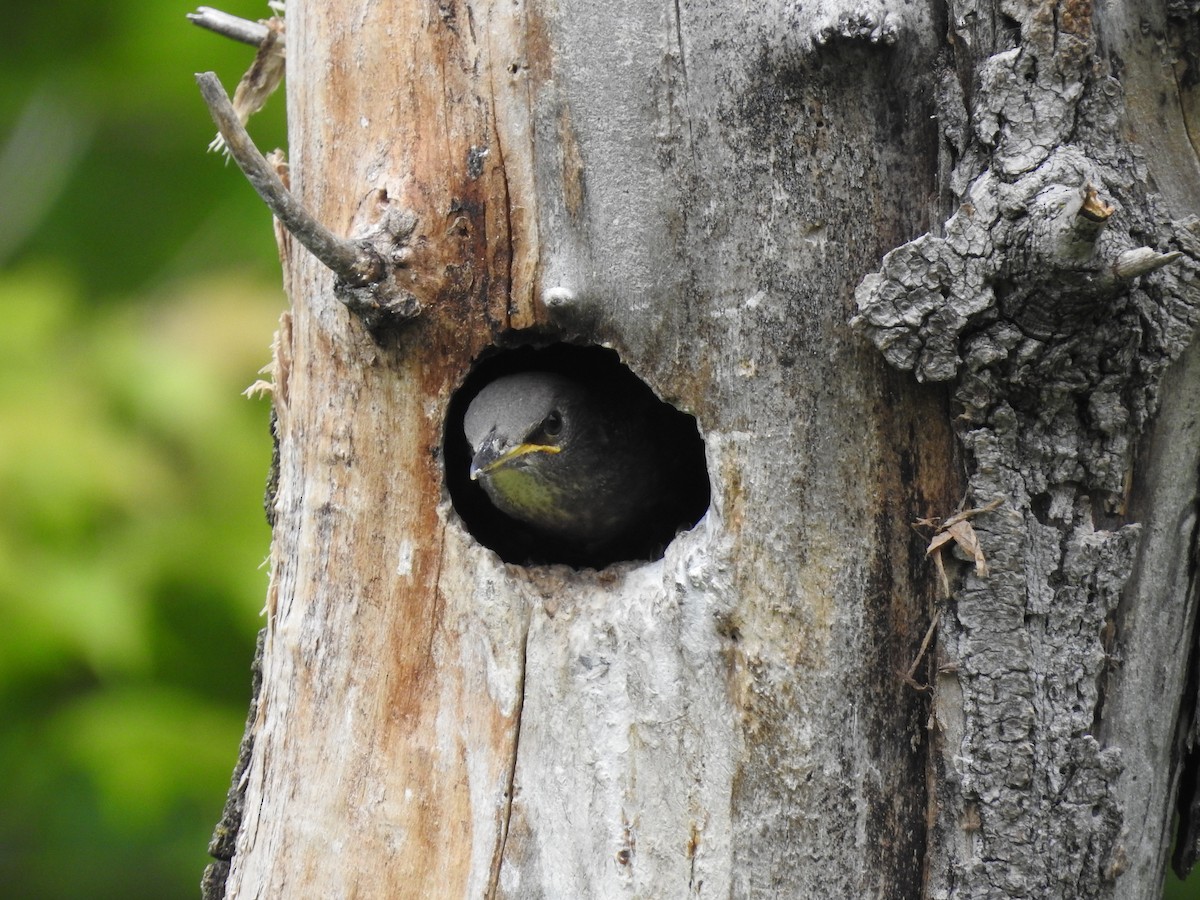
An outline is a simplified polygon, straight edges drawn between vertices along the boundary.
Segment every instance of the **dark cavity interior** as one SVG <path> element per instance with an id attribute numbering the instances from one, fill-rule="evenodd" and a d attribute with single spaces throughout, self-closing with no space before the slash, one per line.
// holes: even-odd
<path id="1" fill-rule="evenodd" d="M 471 534 L 507 562 L 522 565 L 564 564 L 578 568 L 600 568 L 622 561 L 650 561 L 661 558 L 675 535 L 694 526 L 709 508 L 710 488 L 703 443 L 695 418 L 656 398 L 652 390 L 621 362 L 615 351 L 600 347 L 558 343 L 539 348 L 527 347 L 484 353 L 450 402 L 445 430 L 443 452 L 447 485 L 453 505 Z M 674 464 L 665 470 L 662 487 L 667 496 L 660 515 L 643 521 L 607 546 L 582 548 L 547 535 L 505 515 L 493 505 L 479 484 L 470 480 L 471 453 L 462 425 L 469 403 L 490 382 L 502 376 L 526 371 L 549 371 L 570 377 L 591 389 L 612 392 L 631 407 L 651 403 L 659 442 L 666 444 Z"/>

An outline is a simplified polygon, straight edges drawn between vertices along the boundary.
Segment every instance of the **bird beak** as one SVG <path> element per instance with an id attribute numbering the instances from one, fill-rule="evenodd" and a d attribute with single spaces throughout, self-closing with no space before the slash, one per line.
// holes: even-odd
<path id="1" fill-rule="evenodd" d="M 524 443 L 505 449 L 501 447 L 498 441 L 493 440 L 484 444 L 474 457 L 470 469 L 470 478 L 473 482 L 483 475 L 503 466 L 520 457 L 533 453 L 558 453 L 562 449 L 558 446 Z"/>

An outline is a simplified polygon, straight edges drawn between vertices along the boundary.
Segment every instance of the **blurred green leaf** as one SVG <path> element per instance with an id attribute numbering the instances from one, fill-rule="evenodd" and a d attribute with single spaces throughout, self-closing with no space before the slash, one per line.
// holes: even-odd
<path id="1" fill-rule="evenodd" d="M 194 27 L 184 15 L 195 7 L 124 0 L 103 4 L 69 2 L 11 5 L 0 38 L 0 351 L 0 761 L 0 895 L 25 898 L 194 898 L 204 864 L 206 845 L 224 802 L 249 698 L 251 658 L 265 593 L 269 534 L 260 505 L 270 456 L 267 403 L 240 396 L 266 361 L 283 299 L 270 215 L 235 168 L 205 150 L 215 131 L 192 76 L 213 69 L 231 90 L 253 58 L 253 50 Z M 249 126 L 263 149 L 286 145 L 282 91 Z M 234 0 L 223 9 L 251 19 L 271 15 L 265 1 Z"/>
<path id="2" fill-rule="evenodd" d="M 231 770 L 229 748 L 237 745 L 241 731 L 240 723 L 231 721 L 224 711 L 186 692 L 153 686 L 128 686 L 88 694 L 61 708 L 49 723 L 48 738 L 61 750 L 64 766 L 82 774 L 96 787 L 106 825 L 116 833 L 134 837 L 151 835 L 181 806 L 202 806 L 213 800 L 209 792 L 214 781 L 227 781 Z"/>
<path id="3" fill-rule="evenodd" d="M 266 361 L 282 299 L 277 287 L 231 271 L 163 284 L 149 294 L 117 305 L 89 306 L 68 267 L 43 262 L 0 273 L 0 412 L 0 663 L 0 761 L 8 774 L 0 793 L 0 882 L 12 897 L 193 897 L 208 838 L 223 803 L 248 701 L 250 656 L 267 582 L 260 565 L 269 547 L 260 501 L 270 455 L 266 403 L 241 396 Z"/>

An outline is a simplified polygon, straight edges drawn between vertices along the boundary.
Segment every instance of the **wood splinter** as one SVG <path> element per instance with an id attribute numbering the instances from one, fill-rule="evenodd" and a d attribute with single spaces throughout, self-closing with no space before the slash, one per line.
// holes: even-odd
<path id="1" fill-rule="evenodd" d="M 285 73 L 286 37 L 286 22 L 280 15 L 256 22 L 237 17 L 209 7 L 199 7 L 195 13 L 190 13 L 186 16 L 192 23 L 223 36 L 258 48 L 254 61 L 237 86 L 233 99 L 233 106 L 243 126 L 255 114 L 261 110 L 282 81 Z M 224 138 L 219 134 L 208 148 L 215 152 L 225 152 Z M 271 7 L 278 13 L 283 14 L 283 3 L 270 3 Z"/>
<path id="2" fill-rule="evenodd" d="M 414 295 L 397 285 L 384 256 L 369 241 L 340 238 L 320 223 L 283 184 L 275 170 L 254 144 L 215 73 L 207 72 L 195 76 L 203 98 L 230 154 L 253 187 L 285 229 L 337 276 L 336 295 L 347 307 L 360 315 L 372 330 L 390 322 L 415 317 L 422 306 Z M 401 244 L 416 224 L 412 216 L 396 215 L 387 217 L 387 234 L 379 236 L 393 245 Z M 399 252 L 388 254 L 399 263 Z"/>
<path id="3" fill-rule="evenodd" d="M 1083 200 L 1077 214 L 1095 223 L 1102 224 L 1107 222 L 1115 212 L 1115 207 L 1105 201 L 1093 185 L 1089 184 L 1085 186 Z"/>
<path id="4" fill-rule="evenodd" d="M 1115 212 L 1116 208 L 1105 201 L 1093 185 L 1085 184 L 1081 202 L 1072 219 L 1070 228 L 1075 240 L 1090 244 L 1094 244 Z"/>

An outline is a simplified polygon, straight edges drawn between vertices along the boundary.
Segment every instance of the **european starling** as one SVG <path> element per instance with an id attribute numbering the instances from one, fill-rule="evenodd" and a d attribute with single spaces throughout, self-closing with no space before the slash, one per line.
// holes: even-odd
<path id="1" fill-rule="evenodd" d="M 657 400 L 647 389 L 644 397 L 594 388 L 556 373 L 535 371 L 503 376 L 485 386 L 468 406 L 463 427 L 473 455 L 469 477 L 479 482 L 496 508 L 556 544 L 579 551 L 592 561 L 616 558 L 613 547 L 632 547 L 634 553 L 654 552 L 646 543 L 666 544 L 679 526 L 692 525 L 707 506 L 707 480 L 705 476 L 703 501 L 694 516 L 684 508 L 697 506 L 696 500 L 679 497 L 678 447 L 672 432 L 682 414 Z M 700 444 L 693 423 L 691 429 L 693 442 Z"/>

